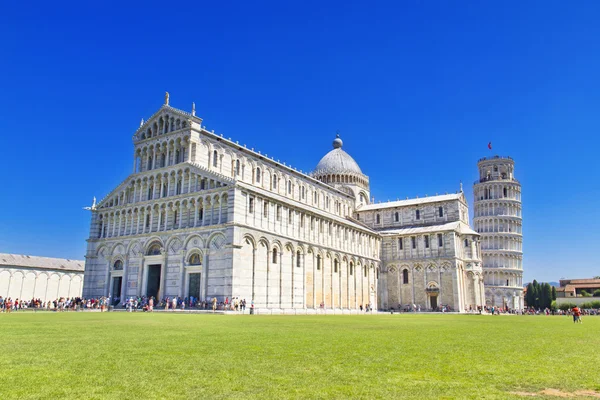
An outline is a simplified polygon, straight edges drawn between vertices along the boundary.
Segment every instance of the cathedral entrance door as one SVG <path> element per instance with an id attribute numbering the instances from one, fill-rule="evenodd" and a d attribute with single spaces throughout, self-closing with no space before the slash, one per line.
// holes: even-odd
<path id="1" fill-rule="evenodd" d="M 434 310 L 438 307 L 437 302 L 437 296 L 430 296 L 430 300 L 431 308 Z"/>
<path id="2" fill-rule="evenodd" d="M 112 294 L 111 303 L 113 306 L 117 304 L 121 301 L 120 296 L 121 298 L 122 277 L 113 277 L 112 290 Z"/>
<path id="3" fill-rule="evenodd" d="M 195 299 L 199 299 L 200 297 L 200 291 L 201 273 L 190 273 L 189 276 L 188 293 L 188 297 L 194 297 Z"/>
<path id="4" fill-rule="evenodd" d="M 153 296 L 156 300 L 158 298 L 158 294 L 160 287 L 161 265 L 148 265 L 148 274 L 146 294 L 149 297 Z"/>

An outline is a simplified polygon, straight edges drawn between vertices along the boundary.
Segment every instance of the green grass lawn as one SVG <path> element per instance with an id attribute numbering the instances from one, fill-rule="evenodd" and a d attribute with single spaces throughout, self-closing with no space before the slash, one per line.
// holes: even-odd
<path id="1" fill-rule="evenodd" d="M 578 390 L 600 390 L 600 317 L 586 317 L 583 324 L 574 325 L 568 317 L 522 316 L 411 315 L 345 316 L 256 316 L 125 313 L 28 313 L 0 314 L 0 399 L 199 399 L 364 398 L 487 398 L 523 398 L 513 392 L 537 392 L 549 388 L 572 392 Z"/>

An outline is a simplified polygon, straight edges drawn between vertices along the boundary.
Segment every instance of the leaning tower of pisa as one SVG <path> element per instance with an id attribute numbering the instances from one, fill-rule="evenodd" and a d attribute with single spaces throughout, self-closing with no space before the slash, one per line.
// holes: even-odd
<path id="1" fill-rule="evenodd" d="M 509 157 L 494 156 L 480 159 L 478 163 L 479 178 L 474 184 L 474 228 L 481 236 L 481 247 L 483 263 L 486 304 L 490 306 L 497 306 L 515 309 L 522 309 L 524 304 L 523 296 L 522 233 L 521 185 L 514 175 L 514 160 Z"/>

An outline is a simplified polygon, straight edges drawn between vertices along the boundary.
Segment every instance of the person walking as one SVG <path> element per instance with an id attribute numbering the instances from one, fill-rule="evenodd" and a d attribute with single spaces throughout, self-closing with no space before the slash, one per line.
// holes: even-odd
<path id="1" fill-rule="evenodd" d="M 575 323 L 580 322 L 578 323 L 582 323 L 581 316 L 581 311 L 576 305 L 572 310 L 573 318 L 573 322 Z"/>

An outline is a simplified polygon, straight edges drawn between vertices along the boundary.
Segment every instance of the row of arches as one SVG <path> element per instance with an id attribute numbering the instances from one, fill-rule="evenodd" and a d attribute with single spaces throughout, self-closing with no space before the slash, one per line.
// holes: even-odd
<path id="1" fill-rule="evenodd" d="M 512 253 L 486 252 L 484 249 L 483 254 L 483 268 L 499 268 L 516 269 L 523 270 L 522 259 L 522 255 L 517 253 Z"/>
<path id="2" fill-rule="evenodd" d="M 335 174 L 322 174 L 317 171 L 317 173 L 313 175 L 316 179 L 324 183 L 329 184 L 356 184 L 364 189 L 369 190 L 369 178 L 364 175 L 355 173 Z"/>
<path id="3" fill-rule="evenodd" d="M 189 122 L 183 118 L 166 113 L 158 116 L 153 123 L 147 123 L 141 128 L 141 132 L 136 133 L 139 140 L 144 140 L 162 135 L 171 132 L 189 127 Z"/>
<path id="4" fill-rule="evenodd" d="M 207 251 L 212 249 L 216 250 L 221 248 L 226 239 L 222 231 L 215 231 L 209 234 L 205 234 L 191 233 L 185 236 L 176 235 L 167 238 L 155 235 L 146 240 L 143 239 L 126 242 L 107 243 L 98 247 L 95 252 L 95 256 L 101 259 L 106 259 L 110 261 L 111 268 L 124 266 L 126 262 L 126 257 L 133 258 L 145 256 L 149 256 L 162 255 L 166 253 L 171 254 L 175 254 L 181 250 L 186 252 L 186 261 L 194 253 L 199 253 L 201 259 Z M 117 263 L 119 259 L 122 263 Z"/>
<path id="5" fill-rule="evenodd" d="M 24 300 L 39 299 L 43 302 L 56 300 L 61 297 L 68 298 L 81 297 L 82 291 L 83 273 L 69 273 L 49 271 L 10 269 L 2 269 L 0 272 L 0 295 L 4 298 L 20 299 Z"/>
<path id="6" fill-rule="evenodd" d="M 134 173 L 140 173 L 181 163 L 187 161 L 194 160 L 192 147 L 188 136 L 167 139 L 155 143 L 137 147 L 135 153 L 135 164 Z"/>
<path id="7" fill-rule="evenodd" d="M 248 225 L 321 245 L 339 248 L 352 253 L 367 256 L 378 254 L 380 242 L 376 236 L 338 222 L 331 218 L 325 217 L 321 214 L 308 212 L 302 208 L 290 207 L 288 203 L 275 202 L 270 199 L 247 194 L 247 207 L 245 215 L 245 221 Z"/>
<path id="8" fill-rule="evenodd" d="M 175 196 L 197 192 L 203 190 L 210 190 L 226 186 L 226 184 L 212 178 L 193 172 L 188 168 L 169 171 L 163 173 L 132 180 L 124 187 L 103 204 L 100 208 L 105 208 L 158 199 L 171 196 Z"/>
<path id="9" fill-rule="evenodd" d="M 503 203 L 499 202 L 493 203 L 481 203 L 475 202 L 474 207 L 474 214 L 475 218 L 487 216 L 503 216 L 516 217 L 521 218 L 521 203 Z"/>
<path id="10" fill-rule="evenodd" d="M 102 283 L 101 287 L 97 288 L 92 285 L 87 286 L 87 296 L 110 295 L 113 301 L 122 301 L 129 296 L 151 295 L 160 298 L 167 296 L 186 296 L 186 278 L 191 273 L 203 276 L 203 282 L 196 281 L 196 290 L 194 297 L 199 297 L 200 293 L 206 294 L 204 290 L 200 291 L 198 287 L 206 285 L 206 275 L 208 271 L 204 263 L 214 256 L 218 258 L 221 250 L 225 246 L 226 238 L 222 231 L 215 231 L 209 234 L 192 233 L 186 236 L 174 235 L 167 237 L 153 236 L 147 240 L 140 239 L 129 242 L 105 243 L 96 250 L 95 257 L 88 258 L 86 265 L 86 271 L 104 271 L 106 278 Z M 161 275 L 150 279 L 149 271 L 157 268 Z M 167 274 L 171 283 L 167 284 Z M 148 285 L 149 279 L 154 284 Z"/>
<path id="11" fill-rule="evenodd" d="M 511 309 L 524 309 L 524 301 L 522 293 L 522 290 L 516 290 L 513 288 L 508 289 L 487 289 L 485 293 L 486 303 L 487 306 L 504 307 Z"/>
<path id="12" fill-rule="evenodd" d="M 521 186 L 517 183 L 512 184 L 500 183 L 487 183 L 485 184 L 476 186 L 475 191 L 475 199 L 480 200 L 507 199 L 521 201 Z"/>
<path id="13" fill-rule="evenodd" d="M 475 221 L 474 226 L 475 230 L 479 233 L 507 233 L 522 234 L 522 223 L 520 219 L 494 218 L 479 218 Z"/>
<path id="14" fill-rule="evenodd" d="M 208 169 L 232 178 L 301 202 L 343 216 L 352 214 L 354 201 L 346 196 L 339 193 L 333 188 L 328 188 L 309 176 L 289 171 L 289 167 L 280 167 L 264 161 L 267 155 L 254 157 L 244 153 L 240 147 L 237 151 L 223 142 L 217 143 L 204 138 L 201 142 L 202 151 L 198 152 L 199 156 L 198 161 L 201 165 L 206 165 Z M 340 204 L 339 209 L 335 205 L 336 200 Z"/>
<path id="15" fill-rule="evenodd" d="M 497 286 L 516 287 L 523 288 L 522 273 L 511 272 L 507 271 L 500 271 L 496 270 L 494 271 L 484 271 L 484 284 L 486 285 Z"/>
<path id="16" fill-rule="evenodd" d="M 376 308 L 377 300 L 377 283 L 379 276 L 379 270 L 375 262 L 311 246 L 298 246 L 289 242 L 283 243 L 278 240 L 269 240 L 264 237 L 255 238 L 251 233 L 243 236 L 242 254 L 252 259 L 252 271 L 247 271 L 250 284 L 249 292 L 257 307 L 273 308 L 358 309 L 360 305 L 365 306 L 369 304 Z"/>
<path id="17" fill-rule="evenodd" d="M 212 225 L 219 225 L 228 222 L 228 193 L 223 191 L 209 195 L 174 201 L 159 202 L 143 207 L 134 207 L 98 213 L 95 225 L 97 238 L 107 238 L 150 233 L 170 230 Z"/>
<path id="18" fill-rule="evenodd" d="M 482 251 L 493 250 L 505 250 L 509 251 L 522 252 L 522 237 L 518 236 L 511 235 L 493 234 L 486 234 L 481 237 L 481 247 Z"/>
<path id="19" fill-rule="evenodd" d="M 447 260 L 440 263 L 433 262 L 427 263 L 395 263 L 387 265 L 386 286 L 388 307 L 390 308 L 419 306 L 422 310 L 431 310 L 444 305 L 449 305 L 456 311 L 461 311 L 469 306 L 475 308 L 483 303 L 483 280 L 480 268 L 473 269 L 471 264 L 466 270 L 462 264 L 455 265 Z"/>

